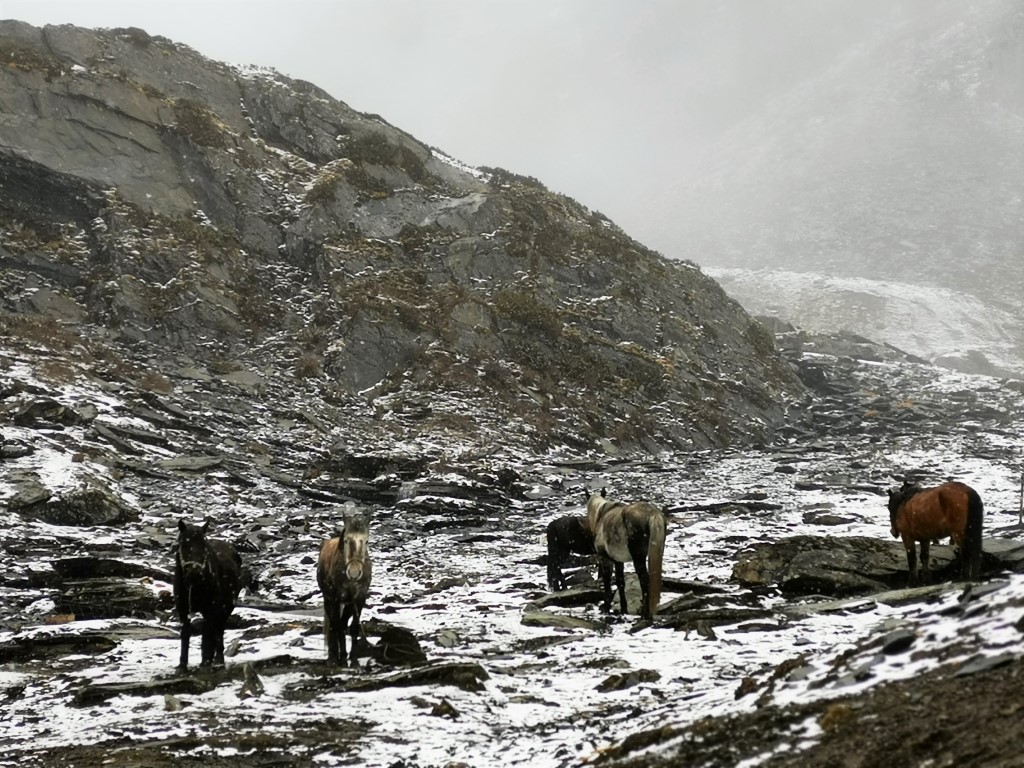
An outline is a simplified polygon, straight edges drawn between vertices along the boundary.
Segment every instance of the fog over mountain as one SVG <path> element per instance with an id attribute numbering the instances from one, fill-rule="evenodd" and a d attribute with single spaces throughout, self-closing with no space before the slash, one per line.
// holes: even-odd
<path id="1" fill-rule="evenodd" d="M 741 268 L 715 274 L 751 311 L 777 313 L 801 325 L 833 330 L 843 327 L 908 345 L 909 351 L 929 356 L 974 350 L 1019 373 L 1024 353 L 1020 331 L 1024 209 L 1021 180 L 1024 174 L 1024 10 L 1019 3 L 995 1 L 981 4 L 933 3 L 926 10 L 898 7 L 875 30 L 835 54 L 827 66 L 793 86 L 728 130 L 692 178 L 680 179 L 674 191 L 649 200 L 653 211 L 670 205 L 681 214 L 673 234 L 664 233 L 668 252 L 684 254 L 707 266 Z"/>

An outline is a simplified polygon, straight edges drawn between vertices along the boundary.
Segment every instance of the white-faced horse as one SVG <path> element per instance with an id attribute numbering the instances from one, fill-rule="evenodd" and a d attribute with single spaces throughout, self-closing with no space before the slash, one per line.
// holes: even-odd
<path id="1" fill-rule="evenodd" d="M 372 573 L 372 565 L 368 550 L 368 525 L 363 515 L 345 515 L 344 527 L 341 533 L 322 542 L 317 565 L 317 580 L 324 599 L 324 636 L 329 663 L 355 663 L 357 642 L 360 632 L 360 618 L 367 599 Z M 346 658 L 345 639 L 346 629 L 351 637 L 351 648 Z"/>

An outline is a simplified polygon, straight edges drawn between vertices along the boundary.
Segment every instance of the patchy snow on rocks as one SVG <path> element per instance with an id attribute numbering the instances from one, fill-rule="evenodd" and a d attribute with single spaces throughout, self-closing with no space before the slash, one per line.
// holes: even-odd
<path id="1" fill-rule="evenodd" d="M 42 764 L 54 751 L 71 750 L 86 765 L 90 749 L 111 760 L 135 750 L 162 749 L 180 757 L 215 761 L 288 755 L 301 764 L 567 766 L 595 760 L 632 733 L 780 703 L 842 695 L 942 664 L 989 664 L 1024 651 L 1016 625 L 1024 610 L 1024 577 L 1013 574 L 971 587 L 945 584 L 917 597 L 792 595 L 771 588 L 751 590 L 732 580 L 737 555 L 749 545 L 797 536 L 870 537 L 891 545 L 884 491 L 909 472 L 928 481 L 954 477 L 974 485 L 985 499 L 987 537 L 1015 536 L 1023 394 L 996 381 L 910 363 L 848 363 L 831 374 L 844 395 L 821 398 L 772 445 L 629 459 L 559 450 L 540 456 L 407 433 L 325 461 L 326 447 L 337 438 L 306 419 L 280 417 L 289 406 L 251 408 L 241 420 L 215 397 L 202 421 L 212 434 L 166 431 L 159 445 L 123 437 L 136 454 L 91 451 L 72 462 L 76 447 L 96 442 L 89 423 L 3 425 L 4 444 L 33 445 L 34 451 L 4 461 L 0 501 L 13 499 L 26 472 L 57 496 L 84 473 L 104 479 L 137 515 L 114 526 L 57 526 L 34 518 L 31 508 L 1 512 L 4 608 L 0 620 L 0 738 L 23 764 Z M 613 497 L 653 499 L 669 512 L 662 611 L 652 625 L 598 610 L 593 564 L 572 568 L 576 587 L 554 595 L 547 593 L 542 535 L 550 519 L 583 511 L 584 490 L 606 486 Z M 178 628 L 169 600 L 176 519 L 207 515 L 214 519 L 215 535 L 235 542 L 260 587 L 243 595 L 225 637 L 227 669 L 177 674 Z M 374 582 L 364 618 L 370 647 L 385 624 L 410 632 L 428 657 L 426 665 L 397 668 L 368 657 L 354 670 L 327 667 L 314 565 L 320 541 L 335 528 L 346 503 L 370 508 Z M 115 561 L 156 606 L 138 614 L 89 619 L 64 612 L 76 580 L 53 573 L 61 560 Z M 64 391 L 34 380 L 57 401 L 101 403 L 102 422 L 153 431 L 130 399 L 80 383 Z M 218 457 L 214 467 L 160 469 L 168 454 Z M 286 447 L 291 465 L 237 448 L 246 443 Z M 814 743 L 817 725 L 809 721 L 791 734 L 791 744 Z M 811 362 L 840 366 L 821 354 Z"/>

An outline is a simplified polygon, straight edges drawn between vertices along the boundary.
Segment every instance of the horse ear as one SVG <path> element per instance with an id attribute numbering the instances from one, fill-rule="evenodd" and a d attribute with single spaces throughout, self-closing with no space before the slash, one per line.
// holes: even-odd
<path id="1" fill-rule="evenodd" d="M 178 520 L 178 527 L 179 531 L 184 532 L 185 532 L 186 528 L 186 523 L 184 519 L 183 518 Z"/>
<path id="2" fill-rule="evenodd" d="M 210 526 L 211 522 L 210 518 L 208 517 L 207 517 L 204 522 L 203 526 L 201 527 L 201 531 L 205 534 L 208 530 Z"/>
<path id="3" fill-rule="evenodd" d="M 601 497 L 606 497 L 607 495 L 606 487 L 602 487 L 600 493 Z"/>

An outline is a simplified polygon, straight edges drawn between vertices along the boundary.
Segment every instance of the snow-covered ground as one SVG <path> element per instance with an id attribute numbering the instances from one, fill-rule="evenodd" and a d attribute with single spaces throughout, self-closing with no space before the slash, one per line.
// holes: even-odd
<path id="1" fill-rule="evenodd" d="M 106 743 L 116 764 L 116 749 L 162 742 L 195 759 L 255 755 L 255 739 L 277 734 L 299 760 L 318 765 L 577 765 L 633 732 L 751 708 L 756 696 L 736 697 L 742 679 L 763 677 L 784 660 L 803 654 L 806 673 L 778 683 L 772 696 L 781 703 L 836 695 L 911 675 L 936 663 L 934 653 L 885 656 L 857 651 L 845 665 L 871 664 L 870 676 L 837 676 L 832 662 L 873 635 L 921 626 L 915 651 L 963 644 L 965 656 L 975 653 L 966 636 L 985 637 L 977 645 L 1020 656 L 1024 640 L 1013 627 L 1024 607 L 954 618 L 945 609 L 960 597 L 956 587 L 933 603 L 900 605 L 865 599 L 799 620 L 786 620 L 779 595 L 761 598 L 778 629 L 746 632 L 742 624 L 717 628 L 716 637 L 655 627 L 634 631 L 631 621 L 611 621 L 604 630 L 524 626 L 524 609 L 546 592 L 541 533 L 553 517 L 582 512 L 583 487 L 607 486 L 616 497 L 644 496 L 670 507 L 706 506 L 756 493 L 779 509 L 753 511 L 741 506 L 677 512 L 670 520 L 664 567 L 668 577 L 714 585 L 739 599 L 742 589 L 729 581 L 736 552 L 749 543 L 799 534 L 889 537 L 885 497 L 856 486 L 888 484 L 897 473 L 920 467 L 937 468 L 978 488 L 988 509 L 987 528 L 1003 535 L 1015 523 L 1021 466 L 1011 458 L 1023 421 L 1020 394 L 1002 390 L 997 381 L 921 367 L 865 363 L 865 391 L 875 382 L 901 382 L 936 400 L 970 391 L 1011 418 L 1008 426 L 979 421 L 943 435 L 845 438 L 845 445 L 801 446 L 797 440 L 760 450 L 733 450 L 662 456 L 642 462 L 607 461 L 599 457 L 509 457 L 533 491 L 504 511 L 468 507 L 464 515 L 479 518 L 470 526 L 405 502 L 373 512 L 371 546 L 375 559 L 373 593 L 364 618 L 378 618 L 413 631 L 433 662 L 478 662 L 490 675 L 481 692 L 446 686 L 388 687 L 372 691 L 346 691 L 339 686 L 304 695 L 304 685 L 325 675 L 314 565 L 317 544 L 338 512 L 332 507 L 307 508 L 306 524 L 280 525 L 292 538 L 263 538 L 260 551 L 245 557 L 270 585 L 277 611 L 243 604 L 237 611 L 243 627 L 228 629 L 229 666 L 290 656 L 285 669 L 263 675 L 264 694 L 243 697 L 241 680 L 227 678 L 209 693 L 116 696 L 98 704 L 76 705 L 75 694 L 88 684 L 138 683 L 172 677 L 179 650 L 174 619 L 118 619 L 46 624 L 51 602 L 42 588 L 36 601 L 4 610 L 0 644 L 46 635 L 113 634 L 120 642 L 109 652 L 7 663 L 0 668 L 0 740 L 11 753 L 42 760 L 49 750 Z M 84 552 L 124 551 L 123 559 L 170 570 L 170 552 L 145 543 L 153 536 L 170 536 L 177 518 L 126 481 L 118 486 L 125 503 L 143 512 L 137 521 L 118 528 L 73 528 L 49 525 L 0 509 L 2 540 L 26 544 L 2 556 L 9 575 L 49 569 L 49 560 Z M 3 426 L 4 440 L 35 444 L 34 454 L 4 462 L 0 502 L 10 499 L 16 474 L 33 470 L 55 493 L 97 476 L 116 484 L 120 475 L 88 459 L 71 461 L 61 442 L 24 427 Z M 208 510 L 233 534 L 259 529 L 254 521 L 299 516 L 291 490 L 263 479 L 230 495 L 212 489 Z M 1024 605 L 1024 578 L 1012 574 L 1001 588 L 977 599 Z M 659 676 L 623 690 L 598 689 L 611 674 L 652 669 Z M 806 510 L 827 509 L 846 521 L 830 527 L 804 522 Z M 552 610 L 601 623 L 607 618 L 593 605 Z M 345 679 L 387 675 L 374 665 L 336 673 Z M 179 493 L 197 493 L 212 481 L 183 481 Z M 108 418 L 122 413 L 114 395 L 104 393 Z M 845 481 L 798 486 L 797 480 L 841 477 Z M 788 455 L 797 474 L 775 471 Z M 403 488 L 403 501 L 416 497 L 416 482 Z M 312 727 L 316 736 L 293 739 L 288 735 Z M 166 582 L 148 580 L 151 590 L 168 591 Z M 25 595 L 26 590 L 7 584 L 4 593 Z"/>

